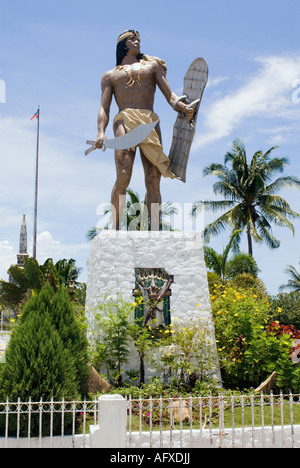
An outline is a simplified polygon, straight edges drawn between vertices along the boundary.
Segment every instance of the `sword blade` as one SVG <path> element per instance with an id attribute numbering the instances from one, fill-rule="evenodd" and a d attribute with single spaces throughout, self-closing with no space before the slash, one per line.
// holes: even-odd
<path id="1" fill-rule="evenodd" d="M 129 149 L 136 146 L 140 143 L 144 141 L 149 135 L 158 123 L 158 120 L 147 124 L 142 124 L 137 127 L 131 131 L 119 137 L 112 139 L 107 139 L 103 141 L 104 150 L 108 148 L 116 150 Z M 92 146 L 85 152 L 86 155 L 97 148 L 95 146 L 95 141 L 87 140 L 86 143 Z"/>

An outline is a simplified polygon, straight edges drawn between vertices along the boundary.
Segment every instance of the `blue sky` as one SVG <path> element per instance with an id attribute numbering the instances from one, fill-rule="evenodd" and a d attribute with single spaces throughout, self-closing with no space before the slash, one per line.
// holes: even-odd
<path id="1" fill-rule="evenodd" d="M 191 1 L 185 4 L 176 0 L 115 2 L 65 0 L 39 1 L 2 0 L 0 9 L 0 278 L 7 279 L 6 269 L 16 260 L 22 214 L 26 214 L 29 239 L 29 254 L 32 250 L 36 133 L 36 120 L 30 120 L 40 104 L 40 154 L 37 257 L 41 263 L 47 258 L 74 258 L 82 269 L 81 280 L 86 281 L 89 246 L 86 240 L 86 231 L 100 221 L 99 205 L 109 202 L 115 175 L 113 153 L 97 151 L 85 158 L 86 139 L 95 139 L 97 114 L 100 100 L 100 82 L 102 74 L 115 66 L 116 37 L 126 29 L 137 29 L 141 35 L 142 52 L 164 58 L 168 67 L 168 80 L 174 92 L 181 94 L 184 73 L 192 60 L 199 56 L 205 57 L 209 66 L 209 82 L 204 94 L 198 119 L 196 134 L 190 157 L 186 185 L 178 181 L 163 180 L 161 187 L 163 200 L 181 204 L 212 198 L 213 177 L 203 178 L 202 169 L 212 162 L 222 162 L 235 137 L 243 138 L 249 157 L 259 149 L 265 150 L 274 145 L 279 145 L 273 156 L 286 156 L 290 162 L 285 174 L 300 175 L 299 135 L 300 111 L 300 63 L 299 28 L 300 4 L 297 0 L 276 1 L 262 0 L 243 1 L 229 0 Z M 274 228 L 274 233 L 281 241 L 281 247 L 273 252 L 262 246 L 254 245 L 254 255 L 261 270 L 261 276 L 271 294 L 277 294 L 278 286 L 288 280 L 284 270 L 288 264 L 299 267 L 299 221 L 294 221 L 295 237 L 289 230 Z M 176 114 L 157 90 L 155 110 L 160 117 L 165 153 L 170 146 L 173 126 Z M 137 156 L 130 188 L 144 195 L 143 169 Z M 299 211 L 300 191 L 287 191 L 279 193 L 289 201 L 293 209 Z M 224 233 L 210 244 L 220 252 L 227 243 L 228 233 Z M 207 214 L 204 222 L 214 219 L 215 215 Z M 111 124 L 107 132 L 107 137 L 112 137 Z M 113 104 L 111 116 L 117 111 Z"/>

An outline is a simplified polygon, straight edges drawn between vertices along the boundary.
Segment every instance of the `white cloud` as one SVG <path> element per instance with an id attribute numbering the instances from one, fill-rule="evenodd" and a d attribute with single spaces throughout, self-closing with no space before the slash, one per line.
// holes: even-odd
<path id="1" fill-rule="evenodd" d="M 88 243 L 63 243 L 54 239 L 50 232 L 44 231 L 37 235 L 37 259 L 40 264 L 43 264 L 48 258 L 52 258 L 55 263 L 57 260 L 64 258 L 68 259 L 73 258 L 76 260 L 76 265 L 84 270 L 83 272 L 84 278 L 81 280 L 84 281 L 86 276 L 86 260 L 90 246 Z M 17 250 L 9 241 L 5 240 L 0 242 L 0 279 L 7 281 L 8 279 L 7 270 L 12 264 L 16 264 L 17 258 Z M 33 242 L 31 238 L 28 247 L 28 253 L 32 253 L 32 246 Z"/>
<path id="2" fill-rule="evenodd" d="M 111 159 L 105 156 L 99 151 L 87 158 L 84 155 L 85 138 L 80 139 L 82 146 L 78 147 L 78 141 L 74 141 L 69 134 L 64 134 L 49 136 L 48 122 L 44 120 L 40 137 L 39 168 L 39 202 L 54 205 L 58 205 L 60 209 L 75 210 L 89 203 L 95 205 L 95 186 L 98 190 L 100 198 L 112 176 Z M 20 206 L 32 206 L 34 197 L 36 146 L 36 126 L 31 122 L 21 118 L 1 117 L 0 122 L 0 150 L 1 160 L 0 183 L 0 198 L 2 206 L 16 204 Z M 100 187 L 99 181 L 100 177 L 102 182 Z"/>
<path id="3" fill-rule="evenodd" d="M 250 77 L 248 81 L 242 86 L 231 93 L 215 101 L 204 114 L 206 132 L 195 140 L 194 149 L 204 146 L 214 141 L 227 136 L 248 117 L 279 117 L 299 121 L 300 115 L 300 106 L 295 105 L 292 100 L 292 94 L 294 90 L 292 86 L 296 79 L 300 77 L 300 56 L 294 56 L 290 57 L 284 56 L 271 56 L 269 57 L 260 57 L 256 59 L 260 66 L 260 68 L 256 74 Z"/>
<path id="4" fill-rule="evenodd" d="M 216 86 L 223 82 L 224 81 L 228 80 L 230 78 L 223 76 L 217 76 L 219 77 L 212 78 L 208 77 L 207 87 L 211 87 Z"/>
<path id="5" fill-rule="evenodd" d="M 80 256 L 81 251 L 86 255 L 90 246 L 86 243 L 76 244 L 66 244 L 61 242 L 54 239 L 50 232 L 44 231 L 37 235 L 37 258 L 40 264 L 44 263 L 48 258 L 52 258 L 55 262 L 63 258 L 70 259 L 68 258 L 73 258 L 77 260 Z M 29 246 L 29 251 L 32 252 L 32 239 Z"/>

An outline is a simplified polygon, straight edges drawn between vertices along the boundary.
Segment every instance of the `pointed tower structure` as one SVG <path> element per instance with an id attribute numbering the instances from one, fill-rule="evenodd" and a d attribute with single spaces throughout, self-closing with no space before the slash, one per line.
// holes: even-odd
<path id="1" fill-rule="evenodd" d="M 29 257 L 29 255 L 27 251 L 27 234 L 26 217 L 24 214 L 21 226 L 20 235 L 19 248 L 19 252 L 17 255 L 17 265 L 22 268 L 23 268 L 24 264 L 24 259 L 28 257 Z"/>

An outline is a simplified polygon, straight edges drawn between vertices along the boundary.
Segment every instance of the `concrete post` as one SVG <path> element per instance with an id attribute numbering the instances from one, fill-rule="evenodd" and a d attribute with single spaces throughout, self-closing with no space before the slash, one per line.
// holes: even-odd
<path id="1" fill-rule="evenodd" d="M 120 395 L 102 395 L 99 399 L 99 417 L 97 426 L 90 426 L 90 438 L 91 448 L 126 448 L 127 428 L 127 401 Z"/>

